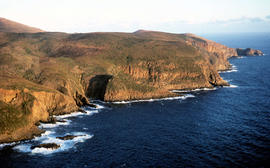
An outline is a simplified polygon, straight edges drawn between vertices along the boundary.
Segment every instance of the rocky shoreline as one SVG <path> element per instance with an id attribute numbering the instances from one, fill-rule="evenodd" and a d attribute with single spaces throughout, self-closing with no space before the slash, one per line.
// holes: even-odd
<path id="1" fill-rule="evenodd" d="M 25 133 L 20 130 L 19 132 L 23 134 L 23 136 L 19 136 L 21 137 L 17 139 L 15 138 L 11 138 L 7 140 L 1 141 L 0 140 L 0 144 L 10 143 L 14 142 L 18 142 L 26 140 L 30 140 L 38 136 L 42 136 L 40 135 L 45 132 L 45 131 L 36 127 L 34 127 L 29 131 L 28 129 Z M 170 94 L 159 96 L 147 98 L 139 99 L 118 100 L 111 101 L 111 103 L 118 104 L 120 103 L 118 102 L 125 102 L 125 101 L 129 102 L 133 102 L 151 101 L 171 99 L 175 98 L 179 99 L 180 98 L 184 98 L 185 95 L 177 93 L 178 92 L 170 92 Z M 40 144 L 42 145 L 34 146 L 33 145 L 33 149 L 45 146 L 44 148 L 49 148 L 56 149 L 60 147 L 59 145 L 55 144 Z M 41 122 L 45 123 L 49 123 L 54 124 L 57 122 L 62 122 L 51 116 L 50 116 L 48 120 L 44 121 Z M 63 140 L 68 140 L 74 138 L 78 136 L 67 135 L 69 136 L 61 137 L 56 137 Z M 84 112 L 85 114 L 85 111 L 80 108 L 76 111 L 72 111 L 59 114 L 59 115 L 64 114 L 71 114 L 71 113 L 79 111 L 80 112 Z M 189 88 L 181 89 L 181 91 L 188 91 L 196 89 L 202 89 L 202 87 L 198 88 Z M 95 108 L 97 107 L 97 105 L 90 103 L 88 105 Z M 203 87 L 203 89 L 208 88 L 206 89 L 211 89 L 216 88 L 213 86 L 211 87 Z M 220 87 L 226 86 L 230 86 L 229 85 L 228 83 L 224 85 L 220 85 Z M 227 69 L 222 71 L 227 71 L 231 70 L 231 68 Z M 39 125 L 39 122 L 35 124 L 35 125 Z M 15 133 L 15 134 L 19 135 L 16 133 Z"/>
<path id="2" fill-rule="evenodd" d="M 171 94 L 154 97 L 138 99 L 118 100 L 111 101 L 110 103 L 116 104 L 128 102 L 137 102 L 150 101 L 154 101 L 170 99 L 176 98 L 177 99 L 186 98 L 184 97 L 185 95 L 184 94 L 180 94 L 177 92 L 170 91 L 170 93 Z M 20 133 L 22 133 L 25 135 L 17 139 L 15 137 L 14 139 L 10 138 L 9 140 L 1 141 L 0 140 L 0 144 L 10 143 L 14 142 L 18 142 L 26 140 L 30 140 L 34 138 L 43 135 L 41 134 L 45 132 L 46 131 L 37 127 L 33 127 L 29 132 L 29 130 L 24 133 L 20 130 Z M 67 122 L 63 120 L 58 120 L 54 117 L 53 116 L 49 116 L 49 119 L 45 120 L 47 121 L 42 121 L 42 123 L 47 123 L 54 124 L 57 122 Z M 209 90 L 216 88 L 213 86 L 211 87 L 189 88 L 181 89 L 181 91 L 189 91 L 199 89 L 211 89 Z M 79 108 L 78 109 L 77 111 L 72 111 L 59 114 L 60 115 L 66 114 L 70 114 L 76 112 L 81 112 L 86 113 L 83 109 Z M 69 135 L 65 137 L 59 137 L 59 139 L 67 140 L 68 139 L 72 139 L 78 136 L 69 136 Z M 97 108 L 97 105 L 90 103 L 88 103 L 88 106 L 95 108 Z M 225 85 L 221 85 L 220 87 L 227 86 L 229 86 L 229 83 Z M 233 68 L 230 68 L 226 70 L 222 70 L 225 71 L 223 72 L 231 70 Z M 35 124 L 37 126 L 41 123 L 39 122 Z"/>

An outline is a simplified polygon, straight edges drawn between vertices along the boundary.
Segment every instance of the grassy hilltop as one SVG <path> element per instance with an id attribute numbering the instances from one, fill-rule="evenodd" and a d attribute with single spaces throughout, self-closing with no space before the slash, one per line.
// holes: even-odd
<path id="1" fill-rule="evenodd" d="M 0 17 L 0 32 L 8 32 L 25 33 L 31 33 L 44 32 L 43 30 L 36 28 L 32 27 L 22 24 L 16 22 Z"/>

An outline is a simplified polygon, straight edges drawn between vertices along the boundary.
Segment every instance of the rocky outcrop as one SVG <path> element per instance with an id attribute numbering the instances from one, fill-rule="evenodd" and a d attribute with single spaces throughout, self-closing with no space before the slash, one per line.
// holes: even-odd
<path id="1" fill-rule="evenodd" d="M 64 140 L 71 140 L 79 136 L 71 135 L 65 135 L 67 136 L 60 137 L 56 137 L 57 139 Z"/>
<path id="2" fill-rule="evenodd" d="M 55 143 L 45 143 L 43 144 L 35 145 L 31 146 L 31 148 L 32 150 L 38 148 L 44 148 L 54 150 L 59 148 L 61 146 Z"/>
<path id="3" fill-rule="evenodd" d="M 259 50 L 248 48 L 245 49 L 239 48 L 236 49 L 238 55 L 241 56 L 259 56 L 263 55 L 263 52 Z"/>

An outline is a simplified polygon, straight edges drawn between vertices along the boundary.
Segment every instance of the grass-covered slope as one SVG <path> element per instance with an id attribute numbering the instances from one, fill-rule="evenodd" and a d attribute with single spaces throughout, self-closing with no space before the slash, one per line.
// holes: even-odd
<path id="1" fill-rule="evenodd" d="M 25 33 L 32 33 L 43 32 L 43 30 L 36 28 L 32 27 L 19 23 L 3 18 L 0 17 L 0 32 L 8 32 Z"/>
<path id="2" fill-rule="evenodd" d="M 34 124 L 40 120 L 46 121 L 50 115 L 74 111 L 80 106 L 88 103 L 87 97 L 101 99 L 107 101 L 156 98 L 176 95 L 169 90 L 176 89 L 188 89 L 226 85 L 217 72 L 217 70 L 223 70 L 229 67 L 227 57 L 237 55 L 235 50 L 191 34 L 175 34 L 147 31 L 138 31 L 133 33 L 97 33 L 77 34 L 55 33 L 0 33 L 0 141 L 10 141 L 25 138 L 21 133 L 29 131 L 36 132 Z"/>

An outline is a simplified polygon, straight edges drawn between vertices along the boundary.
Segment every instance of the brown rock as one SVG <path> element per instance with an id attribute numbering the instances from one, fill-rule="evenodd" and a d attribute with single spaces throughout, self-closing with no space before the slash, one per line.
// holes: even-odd
<path id="1" fill-rule="evenodd" d="M 259 56 L 263 55 L 263 52 L 262 51 L 249 48 L 244 49 L 240 48 L 237 48 L 236 50 L 239 56 Z"/>
<path id="2" fill-rule="evenodd" d="M 31 146 L 31 149 L 40 148 L 52 149 L 55 150 L 53 149 L 57 149 L 61 146 L 55 143 L 45 143 L 43 144 L 35 145 Z"/>
<path id="3" fill-rule="evenodd" d="M 81 108 L 79 108 L 78 111 L 84 113 L 88 113 L 86 111 Z"/>
<path id="4" fill-rule="evenodd" d="M 67 135 L 63 137 L 56 137 L 57 139 L 66 140 L 71 140 L 79 136 L 69 135 Z"/>

